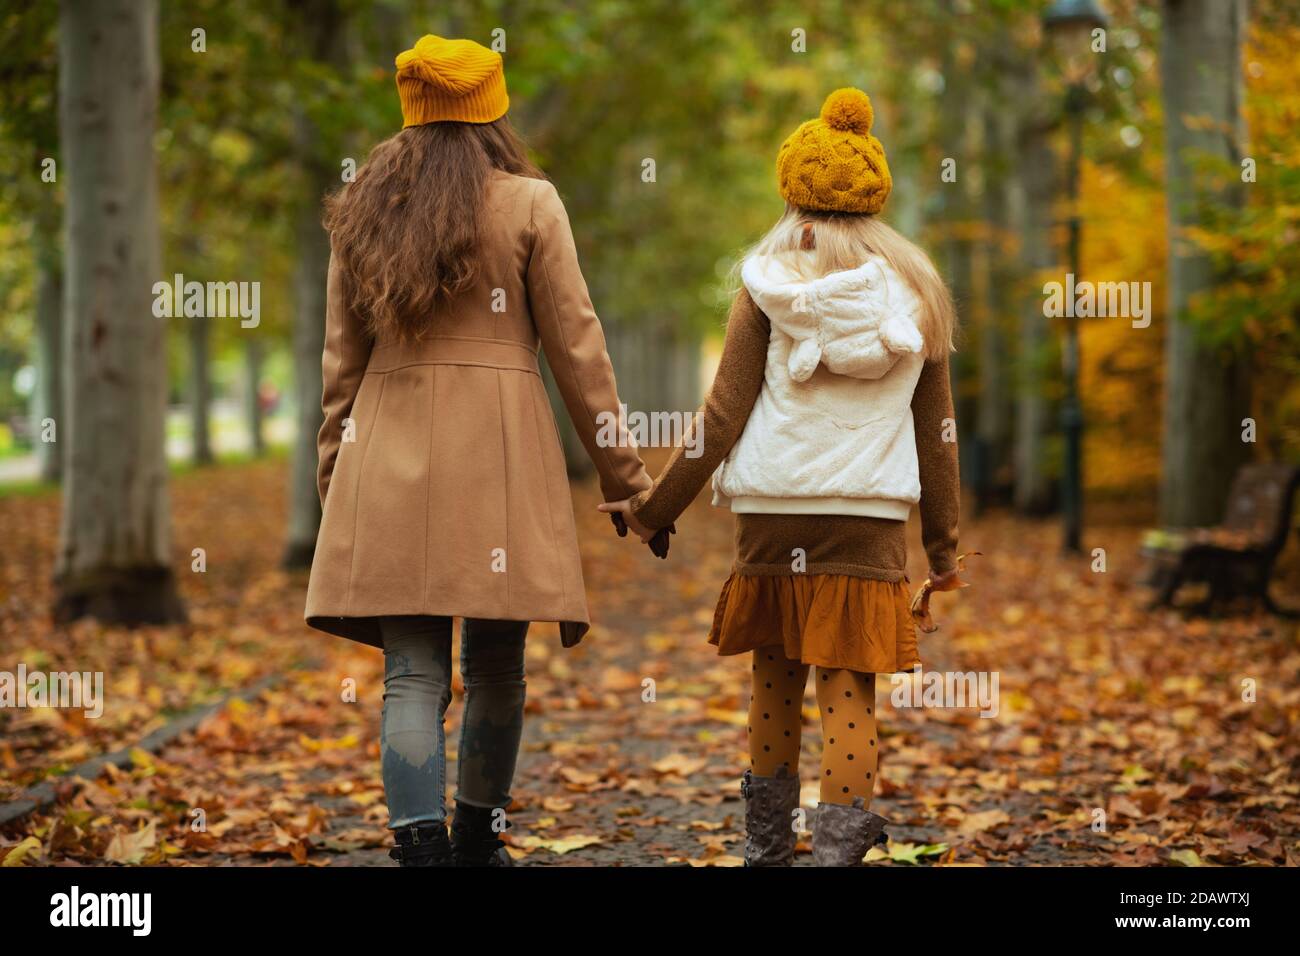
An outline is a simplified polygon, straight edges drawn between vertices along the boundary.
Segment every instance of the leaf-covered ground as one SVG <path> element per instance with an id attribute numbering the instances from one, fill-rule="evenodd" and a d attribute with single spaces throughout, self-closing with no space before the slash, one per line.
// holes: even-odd
<path id="1" fill-rule="evenodd" d="M 964 525 L 962 548 L 984 553 L 970 564 L 971 589 L 934 598 L 939 632 L 921 637 L 927 670 L 998 672 L 998 716 L 982 719 L 974 709 L 894 708 L 889 678 L 878 678 L 882 746 L 881 784 L 873 807 L 893 821 L 886 861 L 898 864 L 1291 865 L 1300 859 L 1300 647 L 1295 623 L 1262 616 L 1201 620 L 1144 609 L 1149 594 L 1136 585 L 1138 528 L 1091 526 L 1085 543 L 1106 549 L 1106 572 L 1059 556 L 1056 526 L 995 515 Z M 235 701 L 155 755 L 137 749 L 130 768 L 61 782 L 57 804 L 0 830 L 3 865 L 128 863 L 310 865 L 389 864 L 376 744 L 383 674 L 379 652 L 307 630 L 300 621 L 306 579 L 279 571 L 286 467 L 274 461 L 182 474 L 173 485 L 176 562 L 191 615 L 189 625 L 125 633 L 88 622 L 55 631 L 47 618 L 59 503 L 53 494 L 0 497 L 0 669 L 104 671 L 106 700 L 101 718 L 55 709 L 0 709 L 0 803 L 92 756 L 129 747 L 188 709 L 272 676 L 277 679 L 248 702 Z M 618 540 L 595 510 L 595 487 L 582 484 L 574 492 L 594 627 L 579 649 L 562 650 L 553 625 L 534 624 L 529 643 L 529 713 L 509 838 L 520 865 L 736 865 L 739 861 L 747 667 L 743 659 L 718 658 L 704 641 L 715 598 L 731 561 L 731 518 L 699 501 L 685 517 L 665 563 L 631 540 Z M 804 798 L 814 802 L 819 733 L 812 694 L 805 700 Z M 446 734 L 454 758 L 460 686 Z M 206 549 L 207 572 L 189 571 L 193 548 Z M 925 576 L 914 539 L 912 582 Z"/>

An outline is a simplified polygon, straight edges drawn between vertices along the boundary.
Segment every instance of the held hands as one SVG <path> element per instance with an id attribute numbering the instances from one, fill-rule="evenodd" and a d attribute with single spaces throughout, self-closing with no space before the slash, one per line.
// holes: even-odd
<path id="1" fill-rule="evenodd" d="M 597 506 L 599 511 L 609 514 L 616 530 L 620 537 L 625 537 L 630 529 L 659 559 L 666 559 L 669 552 L 669 535 L 676 533 L 674 523 L 653 532 L 640 523 L 632 513 L 629 498 L 618 501 L 602 503 Z"/>

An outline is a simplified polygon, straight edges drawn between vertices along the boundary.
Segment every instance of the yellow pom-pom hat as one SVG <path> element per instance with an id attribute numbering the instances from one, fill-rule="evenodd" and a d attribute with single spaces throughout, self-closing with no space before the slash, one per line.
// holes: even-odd
<path id="1" fill-rule="evenodd" d="M 878 214 L 893 187 L 882 143 L 869 133 L 875 114 L 867 94 L 855 88 L 843 88 L 833 92 L 825 99 L 819 118 L 803 123 L 782 145 L 777 156 L 777 171 L 780 194 L 791 204 L 802 209 L 864 214 Z"/>
<path id="2" fill-rule="evenodd" d="M 396 81 L 404 119 L 403 128 L 441 121 L 489 123 L 506 114 L 509 105 L 501 55 L 473 41 L 465 39 L 452 40 L 425 34 L 414 47 L 396 56 Z"/>

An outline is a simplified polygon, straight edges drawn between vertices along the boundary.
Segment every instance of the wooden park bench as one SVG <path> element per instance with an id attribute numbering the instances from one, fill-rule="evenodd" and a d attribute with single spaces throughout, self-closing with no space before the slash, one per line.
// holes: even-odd
<path id="1" fill-rule="evenodd" d="M 1244 596 L 1259 601 L 1271 613 L 1292 617 L 1297 614 L 1276 606 L 1267 588 L 1275 561 L 1285 544 L 1291 528 L 1292 506 L 1300 480 L 1300 467 L 1277 463 L 1265 463 L 1242 466 L 1232 483 L 1223 522 L 1218 526 L 1180 531 L 1151 533 L 1142 551 L 1153 561 L 1149 584 L 1158 590 L 1153 607 L 1172 606 L 1175 595 L 1183 584 L 1207 583 L 1208 595 L 1196 610 L 1209 613 L 1216 604 Z"/>

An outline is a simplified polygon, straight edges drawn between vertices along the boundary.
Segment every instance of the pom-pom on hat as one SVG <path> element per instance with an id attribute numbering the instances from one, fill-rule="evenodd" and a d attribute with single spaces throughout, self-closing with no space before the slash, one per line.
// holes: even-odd
<path id="1" fill-rule="evenodd" d="M 870 134 L 874 113 L 869 96 L 860 90 L 850 87 L 834 91 L 824 101 L 819 118 L 805 122 L 782 144 L 777 157 L 777 171 L 780 194 L 791 204 L 801 209 L 866 214 L 878 214 L 893 187 L 882 143 Z"/>
<path id="2" fill-rule="evenodd" d="M 471 40 L 465 39 L 452 40 L 425 34 L 414 47 L 396 56 L 396 81 L 404 119 L 403 128 L 441 121 L 480 123 L 492 122 L 505 114 L 509 105 L 501 55 Z"/>

